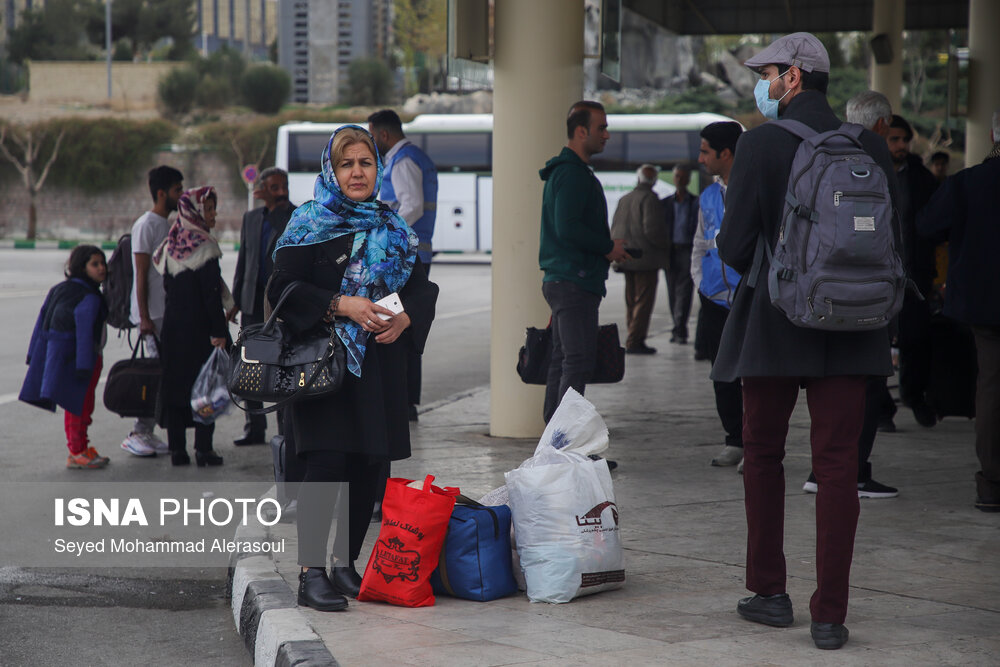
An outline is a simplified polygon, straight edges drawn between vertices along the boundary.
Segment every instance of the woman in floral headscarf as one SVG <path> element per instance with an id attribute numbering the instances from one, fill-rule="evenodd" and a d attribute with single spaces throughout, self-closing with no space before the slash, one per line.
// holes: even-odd
<path id="1" fill-rule="evenodd" d="M 438 287 L 429 281 L 416 253 L 417 237 L 400 216 L 375 199 L 381 185 L 382 163 L 371 134 L 357 125 L 347 125 L 335 131 L 322 155 L 322 170 L 313 189 L 315 199 L 297 208 L 277 243 L 268 298 L 273 304 L 292 281 L 304 282 L 290 293 L 280 315 L 296 333 L 331 325 L 347 349 L 348 371 L 340 392 L 314 400 L 300 401 L 292 404 L 292 424 L 297 452 L 306 462 L 305 482 L 298 494 L 298 561 L 302 568 L 297 602 L 327 612 L 347 608 L 345 595 L 356 597 L 362 580 L 355 568 L 371 518 L 380 468 L 385 461 L 407 458 L 410 454 L 406 368 L 408 349 L 422 350 L 434 315 Z M 335 502 L 322 482 L 347 482 L 349 532 L 337 536 L 331 578 L 326 574 L 327 544 Z M 397 291 L 404 311 L 396 315 L 374 302 Z"/>
<path id="2" fill-rule="evenodd" d="M 191 392 L 199 371 L 214 347 L 226 348 L 230 340 L 225 312 L 232 304 L 232 298 L 221 276 L 219 260 L 222 254 L 217 241 L 211 233 L 216 221 L 217 194 L 212 187 L 207 186 L 183 192 L 178 202 L 178 216 L 164 241 L 153 254 L 153 264 L 164 277 L 166 303 L 160 342 L 160 354 L 163 372 L 157 410 L 159 424 L 167 430 L 169 447 L 173 465 L 189 465 L 190 458 L 186 450 L 186 428 L 195 427 L 194 446 L 198 467 L 221 465 L 224 459 L 215 453 L 212 444 L 214 425 L 197 423 L 192 419 Z"/>

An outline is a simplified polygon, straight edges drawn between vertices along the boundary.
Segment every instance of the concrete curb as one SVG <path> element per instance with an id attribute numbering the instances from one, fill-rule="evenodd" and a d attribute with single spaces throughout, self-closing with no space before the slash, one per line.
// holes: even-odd
<path id="1" fill-rule="evenodd" d="M 246 556 L 233 559 L 229 568 L 227 588 L 235 625 L 257 667 L 338 667 L 338 663 L 312 628 L 305 614 L 300 611 L 290 587 L 278 573 L 272 560 L 267 556 Z M 235 541 L 268 541 L 268 532 L 264 527 L 246 526 L 236 530 Z"/>

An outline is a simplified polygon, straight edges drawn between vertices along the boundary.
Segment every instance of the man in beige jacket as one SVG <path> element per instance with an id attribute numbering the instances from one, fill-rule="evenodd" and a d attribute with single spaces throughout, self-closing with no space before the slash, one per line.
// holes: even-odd
<path id="1" fill-rule="evenodd" d="M 625 238 L 625 244 L 634 258 L 614 265 L 616 270 L 624 273 L 626 284 L 625 294 L 627 326 L 626 351 L 631 354 L 654 354 L 657 350 L 646 345 L 645 341 L 655 300 L 659 270 L 665 268 L 669 259 L 670 230 L 665 226 L 661 200 L 652 190 L 658 178 L 658 169 L 654 165 L 644 164 L 637 171 L 638 183 L 635 189 L 621 198 L 613 218 L 611 232 L 612 238 Z"/>

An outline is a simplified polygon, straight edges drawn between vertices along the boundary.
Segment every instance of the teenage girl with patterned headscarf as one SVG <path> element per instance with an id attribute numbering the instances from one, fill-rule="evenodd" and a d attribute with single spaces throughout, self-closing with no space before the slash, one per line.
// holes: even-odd
<path id="1" fill-rule="evenodd" d="M 307 465 L 304 482 L 298 496 L 298 562 L 302 566 L 298 602 L 326 612 L 347 607 L 345 596 L 357 597 L 361 579 L 355 567 L 371 519 L 380 469 L 384 462 L 410 456 L 406 362 L 408 350 L 422 351 L 433 317 L 438 288 L 428 280 L 416 252 L 417 237 L 400 216 L 376 199 L 382 180 L 382 162 L 370 133 L 356 125 L 347 125 L 334 132 L 322 155 L 322 170 L 314 186 L 314 199 L 296 209 L 276 247 L 269 300 L 275 304 L 285 288 L 295 280 L 305 283 L 292 291 L 281 311 L 281 317 L 296 333 L 331 325 L 347 349 L 348 369 L 342 389 L 335 394 L 292 404 L 292 421 L 297 452 Z M 335 501 L 319 482 L 347 482 L 349 531 L 337 535 L 331 578 L 326 574 L 326 548 Z M 374 302 L 397 291 L 405 311 L 396 315 Z"/>
<path id="2" fill-rule="evenodd" d="M 211 231 L 215 225 L 217 198 L 214 188 L 207 186 L 185 192 L 178 201 L 178 216 L 166 238 L 153 255 L 153 264 L 164 276 L 166 304 L 159 348 L 163 371 L 157 414 L 160 425 L 166 429 L 173 465 L 187 465 L 191 461 L 186 449 L 186 429 L 193 426 L 195 455 L 198 467 L 221 465 L 224 459 L 213 451 L 214 424 L 203 424 L 194 421 L 190 402 L 193 385 L 201 368 L 215 347 L 225 348 L 230 341 L 225 313 L 233 300 L 221 276 L 219 261 L 221 250 Z"/>

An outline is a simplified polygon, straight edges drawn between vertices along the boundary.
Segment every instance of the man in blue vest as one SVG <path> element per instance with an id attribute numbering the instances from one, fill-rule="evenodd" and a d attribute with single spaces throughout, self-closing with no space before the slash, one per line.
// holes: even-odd
<path id="1" fill-rule="evenodd" d="M 714 363 L 732 303 L 732 297 L 740 278 L 739 274 L 720 260 L 715 239 L 720 230 L 725 210 L 725 196 L 738 138 L 743 130 L 737 122 L 716 122 L 706 126 L 700 133 L 701 141 L 698 161 L 710 175 L 720 177 L 700 194 L 697 228 L 694 235 L 691 263 L 693 282 L 697 285 L 701 308 L 700 323 L 709 359 Z M 714 388 L 717 410 L 726 434 L 724 449 L 710 462 L 714 466 L 731 466 L 741 463 L 743 456 L 742 421 L 743 415 L 742 392 L 740 379 L 729 382 L 714 381 Z"/>
<path id="2" fill-rule="evenodd" d="M 417 235 L 419 240 L 418 254 L 429 274 L 432 255 L 432 239 L 435 223 L 438 186 L 437 169 L 427 154 L 405 137 L 400 119 L 396 112 L 389 108 L 374 113 L 368 117 L 368 127 L 385 164 L 379 199 L 398 212 Z M 420 404 L 421 375 L 421 357 L 415 353 L 410 355 L 408 366 L 409 419 L 417 422 L 416 405 Z"/>

